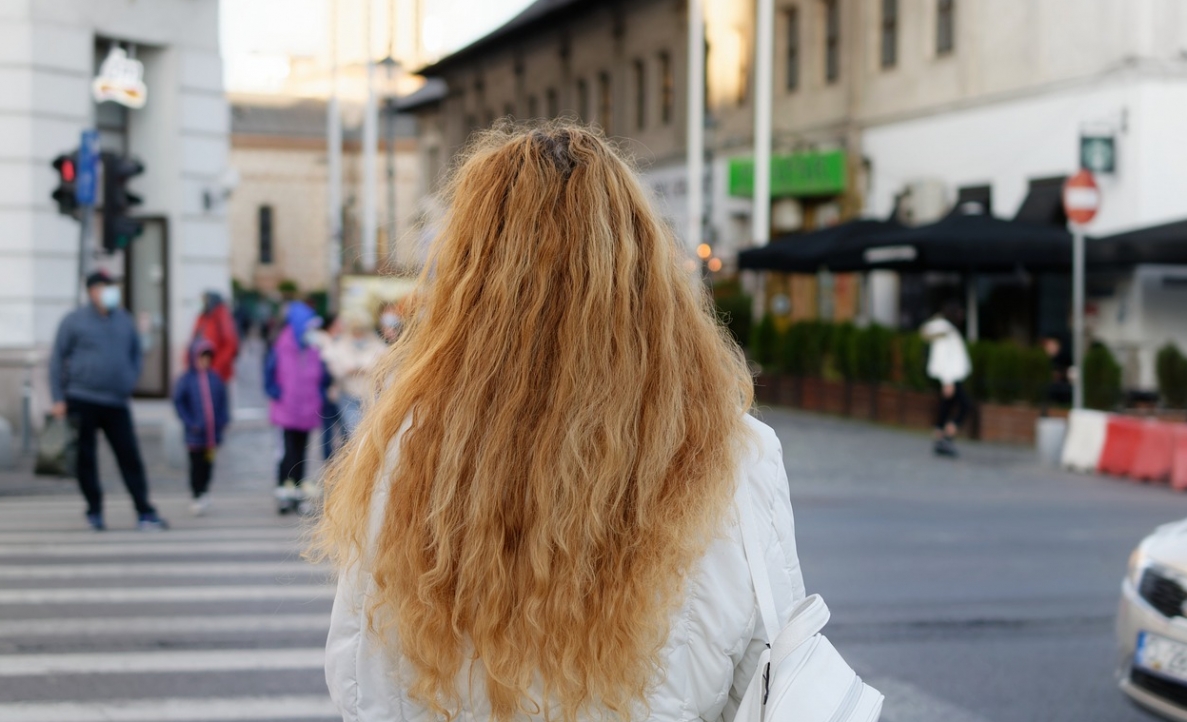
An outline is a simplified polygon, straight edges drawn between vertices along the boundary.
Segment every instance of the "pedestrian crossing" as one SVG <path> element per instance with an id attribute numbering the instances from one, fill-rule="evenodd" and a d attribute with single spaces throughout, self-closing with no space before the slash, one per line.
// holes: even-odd
<path id="1" fill-rule="evenodd" d="M 110 531 L 95 533 L 86 528 L 79 499 L 72 496 L 0 499 L 0 721 L 9 722 L 228 722 L 339 719 L 323 682 L 324 646 L 333 594 L 328 571 L 299 559 L 305 533 L 300 520 L 278 517 L 268 495 L 219 496 L 209 517 L 189 518 L 184 497 L 154 497 L 154 502 L 175 528 L 163 533 L 135 533 L 133 513 L 112 499 L 107 514 Z"/>

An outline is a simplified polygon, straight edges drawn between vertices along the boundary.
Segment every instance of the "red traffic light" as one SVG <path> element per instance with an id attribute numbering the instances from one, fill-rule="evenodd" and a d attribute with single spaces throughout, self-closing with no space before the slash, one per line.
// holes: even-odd
<path id="1" fill-rule="evenodd" d="M 74 160 L 67 159 L 61 164 L 60 171 L 61 179 L 66 182 L 74 182 L 76 177 L 76 170 Z"/>

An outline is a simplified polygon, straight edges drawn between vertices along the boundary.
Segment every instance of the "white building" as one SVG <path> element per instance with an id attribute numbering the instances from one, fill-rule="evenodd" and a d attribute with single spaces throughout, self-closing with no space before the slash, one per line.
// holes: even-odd
<path id="1" fill-rule="evenodd" d="M 79 296 L 79 222 L 58 213 L 50 195 L 58 180 L 50 162 L 58 155 L 76 149 L 83 129 L 99 128 L 103 148 L 140 159 L 146 170 L 128 185 L 144 202 L 132 210 L 146 228 L 125 253 L 102 254 L 97 231 L 85 243 L 86 263 L 125 278 L 125 297 L 140 323 L 148 349 L 139 391 L 147 395 L 164 394 L 177 370 L 205 289 L 229 292 L 229 246 L 221 182 L 227 167 L 229 116 L 223 90 L 218 0 L 57 0 L 14 0 L 0 5 L 0 184 L 0 405 L 0 415 L 19 425 L 26 381 L 33 386 L 32 418 L 37 418 L 47 402 L 46 361 L 60 318 L 75 306 Z M 99 66 L 113 46 L 122 47 L 143 64 L 148 103 L 138 110 L 110 103 L 96 104 L 90 88 Z"/>

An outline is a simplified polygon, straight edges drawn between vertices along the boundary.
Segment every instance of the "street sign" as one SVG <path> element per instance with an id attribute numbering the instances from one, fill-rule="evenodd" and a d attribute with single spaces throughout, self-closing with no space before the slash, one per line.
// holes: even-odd
<path id="1" fill-rule="evenodd" d="M 96 202 L 97 177 L 100 159 L 100 150 L 99 133 L 95 130 L 84 130 L 81 135 L 78 156 L 77 178 L 75 186 L 75 196 L 78 204 L 84 206 L 94 206 Z"/>
<path id="2" fill-rule="evenodd" d="M 1095 173 L 1114 173 L 1116 166 L 1116 149 L 1115 140 L 1112 135 L 1081 135 L 1080 142 L 1080 167 Z"/>
<path id="3" fill-rule="evenodd" d="M 142 108 L 146 103 L 147 88 L 143 81 L 144 69 L 142 62 L 128 56 L 127 51 L 119 46 L 113 45 L 100 67 L 99 73 L 92 83 L 92 94 L 96 103 L 112 101 L 134 109 Z"/>
<path id="4" fill-rule="evenodd" d="M 1080 170 L 1065 183 L 1063 191 L 1063 199 L 1065 214 L 1072 223 L 1079 225 L 1084 225 L 1092 221 L 1100 207 L 1101 197 L 1099 189 L 1091 172 L 1087 170 Z"/>

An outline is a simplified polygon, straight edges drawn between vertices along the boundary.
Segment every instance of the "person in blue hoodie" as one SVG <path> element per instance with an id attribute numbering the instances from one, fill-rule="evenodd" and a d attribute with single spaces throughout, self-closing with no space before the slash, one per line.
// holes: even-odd
<path id="1" fill-rule="evenodd" d="M 189 369 L 177 381 L 173 396 L 175 408 L 184 428 L 185 440 L 189 452 L 190 472 L 190 483 L 192 495 L 191 511 L 196 517 L 204 514 L 209 508 L 209 491 L 216 449 L 221 444 L 223 432 L 230 420 L 229 406 L 226 388 L 220 376 L 213 370 L 214 348 L 210 342 L 200 338 L 191 348 Z"/>

